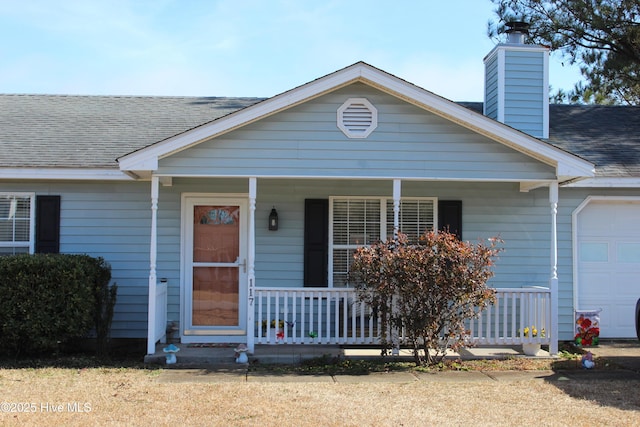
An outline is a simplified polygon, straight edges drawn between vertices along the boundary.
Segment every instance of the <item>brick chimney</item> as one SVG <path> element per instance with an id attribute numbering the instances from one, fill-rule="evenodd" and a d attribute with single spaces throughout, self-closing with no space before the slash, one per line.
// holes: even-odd
<path id="1" fill-rule="evenodd" d="M 497 44 L 484 59 L 485 69 L 485 87 L 484 110 L 485 115 L 538 138 L 548 139 L 549 127 L 549 73 L 548 68 L 549 48 L 538 45 L 525 44 L 525 38 L 528 33 L 529 24 L 522 22 L 511 22 L 506 24 L 508 37 L 507 43 Z"/>

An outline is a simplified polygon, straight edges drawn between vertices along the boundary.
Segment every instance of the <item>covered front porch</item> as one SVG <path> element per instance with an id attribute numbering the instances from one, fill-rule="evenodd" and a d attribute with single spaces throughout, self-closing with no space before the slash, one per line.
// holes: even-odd
<path id="1" fill-rule="evenodd" d="M 514 275 L 510 267 L 497 272 L 497 302 L 468 325 L 470 345 L 517 346 L 524 344 L 548 345 L 551 353 L 557 353 L 557 277 L 557 244 L 555 227 L 557 199 L 557 183 L 549 183 L 549 192 L 539 188 L 534 194 L 520 192 L 518 183 L 451 183 L 441 184 L 399 180 L 348 180 L 309 180 L 290 191 L 299 195 L 275 196 L 289 180 L 260 179 L 249 177 L 234 180 L 239 188 L 245 186 L 247 224 L 246 241 L 246 258 L 239 257 L 227 266 L 240 270 L 238 319 L 240 333 L 225 334 L 223 330 L 214 332 L 214 340 L 209 340 L 206 332 L 184 337 L 185 325 L 180 326 L 182 343 L 246 343 L 252 352 L 256 345 L 375 345 L 379 341 L 381 326 L 375 314 L 365 304 L 358 302 L 354 290 L 342 284 L 337 266 L 330 269 L 334 274 L 332 287 L 303 286 L 304 279 L 291 280 L 291 274 L 273 276 L 273 268 L 265 269 L 266 262 L 276 259 L 279 254 L 270 254 L 284 240 L 302 250 L 304 211 L 296 218 L 281 209 L 281 231 L 267 230 L 266 220 L 272 205 L 287 206 L 288 199 L 294 197 L 301 205 L 308 196 L 339 194 L 341 200 L 345 197 L 373 197 L 366 194 L 381 194 L 390 207 L 386 215 L 392 231 L 402 229 L 402 202 L 428 190 L 436 196 L 445 191 L 463 199 L 467 207 L 465 217 L 467 224 L 477 215 L 467 194 L 472 194 L 479 199 L 488 198 L 498 190 L 503 189 L 502 195 L 490 197 L 508 200 L 512 192 L 522 199 L 518 202 L 504 202 L 504 210 L 497 206 L 499 216 L 509 223 L 521 211 L 531 211 L 529 199 L 534 201 L 536 211 L 545 211 L 547 248 L 536 252 L 546 252 L 546 266 L 522 267 L 522 276 Z M 149 317 L 148 354 L 154 354 L 157 342 L 165 342 L 168 324 L 176 320 L 175 308 L 171 308 L 171 285 L 180 292 L 180 324 L 194 307 L 184 303 L 186 267 L 183 262 L 178 286 L 172 279 L 161 282 L 158 273 L 158 240 L 162 241 L 163 231 L 158 229 L 158 216 L 164 217 L 158 206 L 163 199 L 183 196 L 185 188 L 202 188 L 202 183 L 215 190 L 216 179 L 190 179 L 183 183 L 179 178 L 173 179 L 171 186 L 161 185 L 161 176 L 152 178 L 152 213 L 151 268 L 149 278 Z M 465 232 L 464 239 L 473 240 L 471 236 L 516 236 L 523 224 L 494 225 L 487 231 Z M 522 242 L 515 245 L 507 264 L 520 256 L 517 252 Z M 433 227 L 439 228 L 437 210 L 438 203 L 434 203 Z M 545 193 L 546 209 L 540 207 L 540 193 Z M 537 335 L 525 334 L 525 328 L 539 330 Z M 288 286 L 272 286 L 280 281 Z M 380 202 L 382 213 L 387 203 Z M 529 277 L 543 277 L 534 282 Z M 229 180 L 220 180 L 222 184 L 228 185 Z M 295 224 L 296 230 L 287 230 Z M 241 193 L 233 191 L 235 198 Z"/>

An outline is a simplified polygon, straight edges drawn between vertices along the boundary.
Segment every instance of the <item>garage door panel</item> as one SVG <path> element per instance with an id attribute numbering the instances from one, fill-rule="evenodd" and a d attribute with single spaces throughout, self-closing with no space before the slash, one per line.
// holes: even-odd
<path id="1" fill-rule="evenodd" d="M 615 292 L 617 296 L 616 301 L 622 305 L 633 302 L 634 307 L 637 300 L 640 296 L 640 288 L 637 283 L 639 279 L 637 275 L 626 273 L 619 273 L 614 275 L 614 280 L 612 283 L 612 292 Z"/>
<path id="2" fill-rule="evenodd" d="M 619 263 L 627 264 L 631 267 L 636 266 L 636 272 L 640 270 L 639 266 L 640 264 L 640 242 L 618 242 L 616 249 L 616 258 Z"/>
<path id="3" fill-rule="evenodd" d="M 635 319 L 635 302 L 632 304 L 621 304 L 611 307 L 612 311 L 612 328 L 618 332 L 618 336 L 612 336 L 612 338 L 619 338 L 635 336 L 635 324 L 629 320 Z"/>
<path id="4" fill-rule="evenodd" d="M 577 231 L 577 267 L 578 271 L 577 296 L 578 310 L 603 309 L 600 315 L 601 323 L 601 336 L 607 338 L 635 338 L 635 305 L 640 295 L 640 203 L 635 203 L 607 200 L 605 201 L 592 201 L 578 214 Z"/>
<path id="5" fill-rule="evenodd" d="M 579 300 L 580 309 L 589 309 L 591 308 L 586 306 L 587 302 L 592 301 L 606 302 L 608 300 L 611 293 L 610 286 L 607 284 L 611 283 L 611 278 L 609 274 L 605 273 L 593 273 L 589 274 L 581 275 L 580 286 L 580 290 L 581 292 Z"/>
<path id="6" fill-rule="evenodd" d="M 597 203 L 590 203 L 580 214 L 580 223 L 578 226 L 578 232 L 585 236 L 594 235 L 623 237 L 628 235 L 628 225 L 638 221 L 638 203 L 595 202 Z"/>
<path id="7" fill-rule="evenodd" d="M 591 203 L 580 212 L 580 221 L 578 225 L 578 231 L 581 235 L 586 236 L 593 235 L 597 230 L 603 235 L 607 235 L 611 233 L 609 229 L 611 225 L 610 221 L 603 222 L 603 220 L 609 212 L 608 204 L 600 203 Z"/>
<path id="8" fill-rule="evenodd" d="M 609 262 L 609 244 L 605 241 L 582 241 L 579 245 L 579 257 L 580 261 L 586 264 L 605 263 Z M 595 265 L 591 267 L 598 267 Z"/>

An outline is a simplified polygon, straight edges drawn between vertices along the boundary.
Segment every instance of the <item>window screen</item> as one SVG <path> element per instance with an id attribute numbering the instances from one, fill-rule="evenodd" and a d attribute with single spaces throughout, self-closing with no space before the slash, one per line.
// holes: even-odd
<path id="1" fill-rule="evenodd" d="M 347 285 L 348 272 L 353 258 L 353 254 L 357 248 L 370 245 L 393 235 L 394 216 L 392 199 L 382 198 L 333 198 L 331 207 L 332 215 L 331 251 L 330 256 L 332 264 L 331 274 L 333 287 L 343 287 Z M 400 231 L 408 235 L 411 242 L 418 242 L 420 236 L 426 232 L 433 230 L 435 226 L 435 207 L 436 199 L 401 199 L 399 218 Z"/>
<path id="2" fill-rule="evenodd" d="M 407 235 L 411 243 L 417 243 L 420 237 L 426 232 L 434 229 L 434 199 L 404 199 L 400 202 L 399 225 L 399 231 Z M 387 200 L 387 218 L 389 219 L 387 223 L 387 236 L 393 236 L 393 200 Z"/>
<path id="3" fill-rule="evenodd" d="M 380 240 L 381 222 L 380 199 L 334 199 L 332 208 L 333 216 L 333 244 L 332 248 L 333 274 L 333 287 L 345 287 L 347 280 L 347 275 L 354 251 L 359 247 L 369 245 Z"/>
<path id="4" fill-rule="evenodd" d="M 4 195 L 0 195 L 0 255 L 23 253 L 29 253 L 32 246 L 31 216 L 32 204 L 32 196 Z"/>

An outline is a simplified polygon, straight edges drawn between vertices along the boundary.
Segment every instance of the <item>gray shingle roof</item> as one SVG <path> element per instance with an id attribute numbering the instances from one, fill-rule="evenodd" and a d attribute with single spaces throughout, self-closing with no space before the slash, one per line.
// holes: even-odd
<path id="1" fill-rule="evenodd" d="M 549 138 L 548 142 L 561 149 L 574 154 L 596 165 L 596 176 L 621 177 L 640 177 L 640 107 L 624 106 L 579 105 L 551 104 L 549 112 L 550 120 Z M 466 102 L 459 104 L 482 114 L 483 104 L 479 102 Z"/>
<path id="2" fill-rule="evenodd" d="M 550 105 L 550 142 L 555 145 L 567 151 L 575 153 L 596 165 L 597 176 L 623 177 L 627 176 L 640 177 L 640 107 L 621 106 Z"/>
<path id="3" fill-rule="evenodd" d="M 117 169 L 117 158 L 263 100 L 259 98 L 182 97 L 72 96 L 52 95 L 0 95 L 0 167 L 11 168 L 23 167 L 100 168 Z M 550 105 L 550 143 L 596 164 L 598 176 L 627 177 L 640 177 L 640 107 L 612 106 Z M 482 103 L 459 103 L 477 112 L 482 112 Z"/>
<path id="4" fill-rule="evenodd" d="M 260 98 L 177 97 L 87 96 L 34 95 L 0 95 L 0 167 L 30 167 L 101 168 L 117 169 L 116 158 L 258 102 Z"/>

